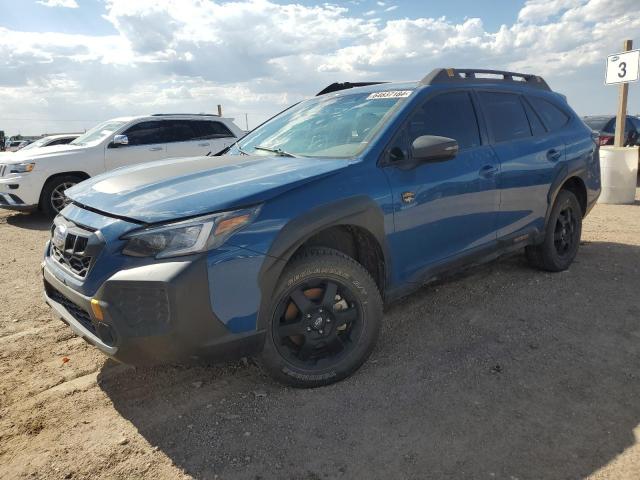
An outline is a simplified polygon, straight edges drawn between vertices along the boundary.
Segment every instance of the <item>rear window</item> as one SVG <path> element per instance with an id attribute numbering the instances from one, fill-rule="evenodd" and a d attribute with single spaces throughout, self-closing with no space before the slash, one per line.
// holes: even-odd
<path id="1" fill-rule="evenodd" d="M 479 92 L 480 97 L 484 112 L 495 142 L 500 142 L 514 140 L 531 137 L 531 129 L 522 103 L 518 95 L 514 94 L 498 92 Z"/>
<path id="2" fill-rule="evenodd" d="M 560 129 L 568 123 L 570 117 L 559 108 L 548 101 L 537 97 L 526 97 L 538 114 L 539 114 L 547 128 L 552 131 Z"/>

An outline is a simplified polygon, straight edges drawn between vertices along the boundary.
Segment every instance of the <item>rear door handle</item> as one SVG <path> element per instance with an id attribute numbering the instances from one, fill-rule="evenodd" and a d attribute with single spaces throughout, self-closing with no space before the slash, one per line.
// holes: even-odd
<path id="1" fill-rule="evenodd" d="M 561 152 L 555 149 L 552 149 L 547 152 L 547 158 L 551 161 L 555 162 L 559 160 L 561 158 L 562 154 Z"/>
<path id="2" fill-rule="evenodd" d="M 149 151 L 158 151 L 163 150 L 163 147 L 159 147 L 159 146 L 157 147 L 153 147 L 149 148 Z"/>
<path id="3" fill-rule="evenodd" d="M 209 143 L 201 143 L 197 145 L 201 147 L 206 147 L 210 145 Z"/>
<path id="4" fill-rule="evenodd" d="M 497 168 L 493 165 L 485 165 L 480 169 L 479 174 L 481 177 L 488 178 L 492 177 L 497 172 Z"/>

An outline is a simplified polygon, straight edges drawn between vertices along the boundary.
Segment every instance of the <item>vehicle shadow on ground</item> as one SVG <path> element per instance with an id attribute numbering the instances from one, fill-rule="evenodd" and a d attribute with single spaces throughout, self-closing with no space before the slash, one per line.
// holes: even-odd
<path id="1" fill-rule="evenodd" d="M 29 213 L 22 213 L 12 214 L 6 217 L 6 222 L 10 225 L 20 228 L 42 231 L 49 230 L 53 221 L 40 212 L 31 212 Z"/>
<path id="2" fill-rule="evenodd" d="M 107 361 L 98 381 L 120 414 L 133 424 L 150 444 L 162 450 L 180 468 L 197 479 L 222 478 L 395 478 L 489 478 L 548 479 L 581 478 L 604 466 L 635 442 L 633 431 L 640 422 L 640 334 L 637 280 L 640 269 L 640 246 L 585 241 L 571 271 L 554 275 L 529 269 L 522 255 L 510 257 L 423 289 L 388 309 L 379 345 L 369 362 L 353 377 L 336 385 L 313 390 L 284 389 L 264 376 L 250 361 L 218 366 L 168 367 L 122 371 Z"/>

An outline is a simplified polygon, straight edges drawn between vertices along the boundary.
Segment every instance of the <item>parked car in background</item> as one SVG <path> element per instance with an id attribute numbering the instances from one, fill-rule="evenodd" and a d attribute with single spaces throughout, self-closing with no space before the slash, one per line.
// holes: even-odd
<path id="1" fill-rule="evenodd" d="M 596 116 L 589 116 L 583 117 L 583 121 L 593 130 L 599 132 L 599 143 L 601 146 L 614 144 L 616 121 L 616 116 L 611 116 L 600 115 Z M 624 146 L 635 146 L 640 145 L 640 119 L 634 116 L 628 115 L 625 123 Z"/>
<path id="2" fill-rule="evenodd" d="M 53 146 L 58 145 L 65 145 L 76 139 L 81 134 L 60 134 L 58 135 L 52 135 L 43 137 L 37 140 L 22 148 L 22 152 L 37 148 Z"/>
<path id="3" fill-rule="evenodd" d="M 15 140 L 9 142 L 7 148 L 6 146 L 6 151 L 9 152 L 15 152 L 20 150 L 26 146 L 29 145 L 30 141 L 26 140 Z"/>
<path id="4" fill-rule="evenodd" d="M 0 207 L 18 210 L 32 210 L 38 208 L 53 218 L 66 204 L 67 200 L 64 193 L 66 189 L 94 175 L 120 167 L 167 158 L 197 156 L 217 153 L 243 137 L 243 131 L 229 118 L 200 114 L 156 114 L 154 115 L 118 118 L 101 123 L 66 145 L 58 145 L 19 152 L 9 157 L 0 157 Z"/>
<path id="5" fill-rule="evenodd" d="M 357 370 L 372 352 L 381 328 L 383 303 L 398 299 L 443 274 L 523 248 L 532 266 L 554 272 L 569 268 L 579 249 L 582 222 L 600 195 L 599 149 L 595 134 L 580 120 L 562 95 L 553 92 L 539 76 L 491 71 L 437 69 L 418 82 L 372 85 L 330 92 L 304 101 L 272 118 L 232 146 L 228 155 L 165 160 L 116 170 L 86 181 L 67 191 L 72 201 L 56 218 L 44 260 L 43 274 L 47 302 L 76 333 L 118 361 L 136 364 L 181 361 L 199 357 L 224 358 L 255 354 L 277 380 L 303 388 L 336 382 Z"/>

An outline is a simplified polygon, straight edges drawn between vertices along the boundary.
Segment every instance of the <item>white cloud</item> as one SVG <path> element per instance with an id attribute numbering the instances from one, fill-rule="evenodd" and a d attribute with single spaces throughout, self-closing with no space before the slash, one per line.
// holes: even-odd
<path id="1" fill-rule="evenodd" d="M 78 8 L 79 6 L 75 0 L 38 0 L 36 3 L 40 4 L 47 7 L 57 7 L 74 8 Z"/>
<path id="2" fill-rule="evenodd" d="M 106 36 L 24 32 L 0 27 L 0 93 L 0 128 L 10 132 L 36 133 L 45 131 L 89 128 L 98 120 L 119 115 L 157 111 L 213 111 L 218 103 L 236 117 L 248 111 L 254 124 L 300 98 L 311 95 L 333 81 L 421 79 L 430 69 L 441 66 L 500 68 L 543 74 L 555 89 L 565 92 L 582 113 L 604 112 L 616 91 L 602 86 L 602 63 L 607 53 L 618 51 L 623 38 L 633 38 L 640 29 L 640 6 L 638 0 L 528 0 L 515 23 L 490 32 L 478 17 L 456 22 L 443 18 L 411 18 L 383 20 L 366 15 L 358 19 L 346 8 L 328 4 L 313 6 L 276 4 L 268 0 L 221 2 L 193 0 L 107 0 L 105 17 L 118 33 Z M 42 118 L 43 122 L 19 122 L 17 118 Z"/>
<path id="3" fill-rule="evenodd" d="M 390 12 L 395 10 L 399 7 L 397 5 L 393 5 L 388 7 L 385 9 L 385 12 Z"/>

